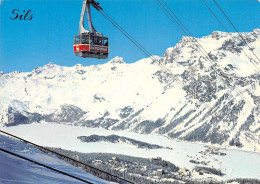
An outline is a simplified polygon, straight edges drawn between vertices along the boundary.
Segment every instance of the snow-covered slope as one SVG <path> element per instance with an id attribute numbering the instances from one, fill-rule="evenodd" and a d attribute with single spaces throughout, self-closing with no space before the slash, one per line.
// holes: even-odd
<path id="1" fill-rule="evenodd" d="M 260 64 L 245 44 L 239 40 L 239 34 L 233 33 L 236 43 L 231 39 L 227 33 L 219 32 L 213 32 L 211 35 L 196 39 L 209 54 L 211 60 L 207 60 L 194 45 L 188 41 L 188 37 L 183 37 L 175 47 L 168 48 L 163 57 L 154 56 L 150 58 L 143 59 L 131 64 L 126 64 L 122 58 L 116 57 L 104 65 L 88 66 L 77 65 L 72 67 L 59 66 L 51 63 L 27 73 L 14 72 L 0 75 L 0 121 L 10 126 L 20 124 L 45 121 L 74 124 L 91 127 L 102 127 L 107 129 L 135 131 L 135 132 L 160 134 L 170 137 L 190 141 L 210 142 L 216 144 L 241 147 L 252 150 L 260 148 L 259 140 L 260 132 L 260 76 L 259 72 Z M 255 29 L 252 33 L 241 33 L 256 54 L 260 56 L 260 29 Z M 172 72 L 172 76 L 155 63 L 160 63 Z"/>
<path id="2" fill-rule="evenodd" d="M 44 184 L 48 183 L 57 184 L 67 184 L 71 183 L 76 184 L 82 184 L 83 182 L 67 176 L 57 173 L 53 171 L 30 162 L 1 151 L 0 152 L 0 184 L 8 184 L 33 183 Z M 98 178 L 77 168 L 54 156 L 46 154 L 35 148 L 24 143 L 17 141 L 5 136 L 0 135 L 0 148 L 4 149 L 38 162 L 45 164 L 51 167 L 85 180 L 91 182 L 99 184 L 111 183 Z"/>
<path id="3" fill-rule="evenodd" d="M 260 158 L 259 153 L 249 152 L 232 149 L 220 148 L 220 153 L 225 153 L 226 155 L 213 154 L 211 151 L 207 151 L 209 147 L 216 150 L 218 148 L 202 144 L 171 140 L 162 135 L 143 134 L 131 132 L 123 131 L 108 130 L 101 128 L 93 128 L 53 123 L 34 123 L 30 124 L 25 124 L 16 126 L 6 127 L 0 124 L 0 129 L 27 140 L 42 146 L 52 147 L 56 147 L 68 150 L 84 153 L 110 153 L 150 159 L 153 158 L 160 157 L 164 160 L 168 161 L 181 168 L 185 167 L 191 171 L 197 166 L 205 166 L 211 168 L 220 169 L 225 174 L 221 177 L 217 177 L 218 181 L 239 178 L 251 178 L 260 179 Z M 107 137 L 111 135 L 116 135 L 121 137 L 125 137 L 149 144 L 155 144 L 161 146 L 156 149 L 148 149 L 144 147 L 139 147 L 126 144 L 122 144 L 122 142 L 107 142 L 103 141 L 99 142 L 82 142 L 78 137 L 84 136 L 91 137 L 93 134 Z M 194 163 L 190 160 L 194 160 L 201 163 Z M 75 155 L 68 155 L 71 157 L 75 157 Z M 121 168 L 125 166 L 119 165 Z M 135 163 L 139 161 L 136 160 Z"/>

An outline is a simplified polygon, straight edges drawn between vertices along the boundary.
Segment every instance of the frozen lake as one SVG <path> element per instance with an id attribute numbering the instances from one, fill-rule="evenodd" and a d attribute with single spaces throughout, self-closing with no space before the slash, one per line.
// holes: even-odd
<path id="1" fill-rule="evenodd" d="M 86 153 L 100 152 L 105 153 L 113 153 L 145 158 L 157 157 L 161 157 L 165 160 L 169 161 L 180 167 L 185 167 L 191 170 L 197 165 L 188 161 L 191 159 L 208 162 L 207 167 L 213 167 L 221 170 L 225 174 L 221 179 L 242 178 L 251 178 L 260 179 L 260 154 L 256 153 L 229 149 L 223 149 L 220 151 L 226 153 L 226 156 L 212 155 L 203 155 L 198 152 L 207 150 L 206 144 L 193 143 L 171 140 L 163 136 L 150 134 L 146 135 L 131 132 L 107 130 L 102 128 L 91 128 L 78 126 L 74 126 L 62 124 L 42 123 L 35 123 L 31 124 L 28 124 L 10 127 L 5 127 L 0 124 L 0 129 L 25 139 L 42 146 L 54 147 Z M 115 135 L 122 136 L 149 143 L 172 148 L 173 149 L 143 149 L 125 144 L 102 142 L 88 143 L 82 142 L 76 137 L 81 136 L 88 136 L 93 134 L 100 135 Z"/>

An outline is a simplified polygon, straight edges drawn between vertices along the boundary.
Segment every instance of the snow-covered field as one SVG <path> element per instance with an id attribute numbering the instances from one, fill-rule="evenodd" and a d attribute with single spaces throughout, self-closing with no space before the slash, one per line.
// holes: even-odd
<path id="1" fill-rule="evenodd" d="M 69 150 L 87 153 L 99 152 L 121 154 L 138 157 L 148 158 L 155 157 L 160 157 L 175 164 L 180 167 L 185 167 L 192 170 L 192 168 L 196 165 L 188 161 L 192 159 L 207 162 L 210 161 L 206 167 L 213 167 L 217 169 L 221 169 L 225 174 L 222 179 L 241 178 L 253 178 L 260 179 L 260 154 L 258 153 L 227 149 L 220 150 L 228 155 L 223 156 L 215 155 L 203 155 L 198 152 L 207 150 L 206 145 L 201 144 L 176 141 L 171 140 L 163 136 L 151 134 L 141 134 L 123 131 L 115 131 L 98 128 L 91 128 L 79 126 L 74 126 L 62 124 L 48 123 L 41 122 L 43 123 L 38 123 L 28 124 L 10 127 L 5 127 L 0 124 L 0 129 L 8 132 L 35 143 L 44 146 L 53 147 L 57 147 Z M 157 144 L 163 146 L 172 148 L 172 150 L 166 149 L 144 149 L 138 148 L 124 144 L 117 143 L 119 144 L 105 142 L 85 143 L 76 138 L 79 136 L 88 136 L 93 134 L 100 135 L 112 135 L 112 134 L 126 137 L 153 144 Z"/>
<path id="2" fill-rule="evenodd" d="M 73 178 L 61 174 L 51 170 L 14 156 L 4 152 L 0 151 L 0 184 L 23 184 L 21 183 L 43 184 L 49 183 L 56 184 L 67 184 L 71 183 L 75 184 L 79 184 L 84 183 Z M 98 178 L 77 168 L 54 156 L 46 154 L 34 147 L 18 141 L 9 138 L 5 136 L 0 135 L 0 147 L 5 150 L 10 151 L 17 154 L 30 159 L 44 164 L 69 174 L 85 180 L 91 182 L 98 184 L 112 183 L 113 182 L 108 182 Z"/>

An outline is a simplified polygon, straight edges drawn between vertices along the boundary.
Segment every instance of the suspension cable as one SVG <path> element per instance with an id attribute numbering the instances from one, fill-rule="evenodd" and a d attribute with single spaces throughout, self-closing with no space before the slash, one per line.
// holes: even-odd
<path id="1" fill-rule="evenodd" d="M 260 60 L 253 50 L 246 41 L 243 37 L 242 35 L 235 26 L 223 10 L 216 1 L 217 0 L 214 0 L 214 2 L 220 10 L 222 13 L 230 23 L 232 26 L 236 31 L 239 35 L 241 39 L 248 47 L 251 52 L 252 50 L 252 52 L 259 62 L 260 62 Z"/>
<path id="2" fill-rule="evenodd" d="M 194 37 L 180 20 L 168 6 L 163 0 L 164 3 L 176 18 L 178 21 L 175 20 L 171 14 L 169 14 L 169 12 L 162 4 L 159 0 L 158 1 L 158 3 L 154 0 L 157 4 L 161 5 L 159 6 L 168 17 L 170 17 L 170 19 L 174 24 L 174 22 L 179 26 L 180 26 L 181 29 L 185 34 L 189 33 L 192 37 L 194 39 L 189 39 L 189 36 L 188 38 L 192 44 L 193 42 L 195 46 L 196 45 L 199 50 L 205 57 L 206 58 L 208 59 L 208 55 L 205 55 L 204 51 L 205 52 L 207 53 L 203 47 L 198 43 Z M 211 114 L 211 116 L 215 116 L 217 112 L 217 108 L 214 112 L 213 110 L 213 114 Z M 207 106 L 210 112 L 214 107 L 213 105 L 210 109 L 208 105 Z M 227 114 L 219 121 L 221 121 L 229 114 Z M 215 70 L 215 68 L 212 69 L 216 72 L 217 75 L 218 73 L 219 72 Z M 238 94 L 241 91 L 237 91 L 236 87 L 235 90 L 235 92 L 236 90 Z M 183 27 L 183 29 L 180 25 L 181 24 Z M 166 11 L 168 13 L 165 13 L 165 9 Z M 244 95 L 240 93 L 243 97 Z M 179 25 L 178 20 L 180 23 L 180 24 Z M 187 32 L 186 32 L 185 30 L 187 30 Z M 232 88 L 231 85 L 230 88 Z M 225 82 L 224 79 L 223 81 Z M 202 51 L 201 49 L 202 47 Z M 251 105 L 250 103 L 249 105 Z M 252 106 L 251 108 L 253 108 Z M 221 73 L 220 74 L 221 76 Z"/>
<path id="3" fill-rule="evenodd" d="M 104 10 L 100 10 L 99 12 L 110 22 L 122 33 L 133 43 L 148 57 L 149 57 L 160 67 L 168 73 L 173 77 L 173 82 L 175 81 L 182 87 L 184 87 L 184 84 L 176 77 L 174 75 L 171 71 L 159 62 L 155 62 L 156 60 L 152 54 L 146 49 L 124 29 L 109 16 Z M 195 99 L 193 92 L 188 89 L 187 90 Z M 206 106 L 208 106 L 207 103 Z"/>
<path id="4" fill-rule="evenodd" d="M 189 33 L 192 38 L 194 38 L 191 42 L 195 45 L 196 45 L 199 50 L 201 51 L 200 48 L 201 46 L 201 49 L 206 53 L 200 52 L 205 56 L 206 54 L 206 57 L 205 57 L 209 62 L 214 63 L 214 60 L 212 58 L 208 57 L 208 54 L 201 44 L 197 41 L 187 28 L 180 20 L 177 16 L 166 3 L 162 0 L 162 1 L 166 7 L 171 11 L 174 16 L 174 17 L 168 12 L 170 11 L 164 11 L 165 15 L 167 13 L 172 18 L 171 21 L 174 20 L 176 22 L 178 22 L 179 21 L 182 26 L 183 24 L 183 29 L 188 30 L 186 31 L 188 32 L 184 31 L 185 34 Z M 242 98 L 247 102 L 246 104 L 251 108 L 253 108 L 253 106 L 247 99 L 244 95 L 244 94 L 240 92 L 240 90 L 235 87 L 237 86 L 233 86 L 234 90 L 238 93 L 239 93 Z M 224 73 L 220 68 L 217 70 L 213 67 L 214 72 L 215 72 L 221 77 L 220 79 L 225 83 L 226 83 L 225 79 L 223 79 L 222 73 Z M 231 82 L 229 78 L 226 79 L 229 83 L 228 82 L 228 86 L 233 87 L 231 86 L 230 86 Z M 159 0 L 157 0 L 160 4 L 165 9 L 166 9 Z M 198 44 L 194 44 L 195 41 Z M 176 18 L 176 19 L 174 18 L 175 16 Z M 179 25 L 178 23 L 177 25 Z"/>
<path id="5" fill-rule="evenodd" d="M 161 6 L 167 11 L 162 11 L 166 14 L 169 14 L 168 18 L 169 17 L 173 18 L 171 20 L 171 21 L 174 20 L 176 22 L 180 22 L 180 24 L 176 23 L 178 24 L 176 25 L 180 25 L 181 24 L 184 27 L 180 29 L 184 30 L 182 29 L 188 30 L 186 31 L 188 32 L 184 31 L 185 34 L 187 34 L 187 32 L 193 37 L 194 39 L 194 37 L 190 32 L 180 20 L 177 16 L 171 9 L 164 1 L 164 0 L 161 1 L 164 3 L 164 4 L 170 11 L 175 17 L 178 21 L 176 21 L 172 15 L 170 14 L 169 13 L 159 0 L 157 0 Z M 244 93 L 241 93 L 239 89 L 238 89 L 234 86 L 235 91 L 247 102 L 246 104 L 251 108 L 253 109 L 254 108 L 253 106 L 247 99 L 243 94 Z M 199 45 L 194 44 L 195 45 L 198 47 L 198 45 L 202 48 L 202 50 L 206 52 L 207 53 L 203 47 L 197 42 L 197 40 L 195 39 L 194 41 Z M 216 74 L 218 74 L 222 77 L 221 73 L 216 72 Z M 227 115 L 227 114 L 221 119 L 222 121 Z M 231 82 L 228 78 L 227 80 L 229 83 L 230 84 Z M 208 60 L 208 58 L 213 61 L 210 57 L 206 57 Z M 217 69 L 219 70 L 223 73 L 224 73 L 221 69 Z M 224 83 L 225 83 L 225 80 L 221 78 Z M 191 42 L 194 43 L 192 40 Z M 217 110 L 214 111 L 217 112 Z M 155 0 L 153 0 L 155 1 L 157 1 Z M 202 51 L 201 53 L 203 53 Z M 231 85 L 230 87 L 232 87 Z M 249 110 L 251 110 L 250 108 Z M 157 4 L 158 6 L 158 3 Z"/>
<path id="6" fill-rule="evenodd" d="M 127 38 L 131 41 L 137 46 L 138 44 L 138 48 L 143 48 L 141 49 L 144 53 L 145 52 L 146 55 L 151 56 L 151 54 L 143 47 L 138 43 L 135 42 L 138 42 L 134 39 L 136 41 L 134 41 L 130 38 L 134 38 L 132 36 L 128 36 L 131 34 L 127 33 L 120 25 L 121 29 L 119 29 L 124 35 L 128 35 Z M 102 13 L 101 11 L 98 12 L 101 12 L 102 14 L 106 18 L 118 29 L 119 25 L 109 16 L 106 13 Z M 246 104 L 253 108 L 253 107 L 249 101 L 245 97 L 236 87 L 234 87 L 235 91 L 247 102 Z M 173 75 L 170 70 L 169 70 L 159 63 L 159 66 L 168 72 Z M 200 45 L 194 37 L 194 36 L 191 35 L 195 41 L 196 42 Z M 192 92 L 188 90 L 192 96 L 194 96 Z M 207 53 L 203 47 L 201 46 L 203 50 Z M 175 15 L 179 21 L 181 20 Z M 185 28 L 186 29 L 188 30 L 185 26 L 181 23 Z M 171 10 L 171 12 L 173 12 L 169 7 L 167 8 Z M 230 82 L 232 81 L 228 80 L 229 83 L 232 83 Z M 180 81 L 177 80 L 178 84 Z M 225 81 L 223 78 L 222 80 L 225 82 Z M 163 3 L 167 5 L 165 2 Z M 177 23 L 176 21 L 177 25 L 180 25 Z M 207 58 L 208 58 L 207 54 L 206 57 Z M 218 70 L 216 73 L 218 74 Z M 225 73 L 222 71 L 221 71 L 221 72 Z M 183 86 L 183 84 L 180 85 Z M 159 1 L 158 2 L 161 4 Z M 172 17 L 171 14 L 170 16 Z M 189 31 L 188 32 L 191 34 Z M 206 105 L 208 106 L 207 103 Z M 209 58 L 210 60 L 210 57 Z M 220 75 L 221 77 L 221 74 Z"/>
<path id="7" fill-rule="evenodd" d="M 215 18 L 220 24 L 229 35 L 232 39 L 234 43 L 237 43 L 238 44 L 236 40 L 232 35 L 227 29 L 217 16 L 213 11 L 204 0 L 202 0 L 202 1 L 207 8 Z M 257 64 L 254 59 L 249 57 L 242 48 L 242 51 L 249 60 L 249 61 L 253 63 L 254 67 L 258 70 L 258 73 L 260 73 L 260 69 L 259 69 Z"/>
<path id="8" fill-rule="evenodd" d="M 80 178 L 76 176 L 70 174 L 54 168 L 49 166 L 36 161 L 30 159 L 25 157 L 12 152 L 4 149 L 2 148 L 0 148 L 0 152 L 1 151 L 14 156 L 19 158 L 33 163 L 37 165 L 39 165 L 43 167 L 51 170 L 66 176 L 73 178 L 82 182 L 90 184 L 95 184 L 93 183 L 88 181 Z"/>
<path id="9" fill-rule="evenodd" d="M 81 162 L 70 157 L 57 152 L 52 150 L 39 145 L 24 139 L 17 136 L 9 133 L 2 130 L 0 130 L 0 133 L 2 133 L 9 136 L 14 138 L 25 143 L 33 146 L 40 149 L 40 150 L 44 150 L 55 155 L 65 158 L 72 161 L 80 164 L 85 166 L 102 173 L 106 174 L 115 178 L 121 181 L 123 181 L 127 183 L 134 184 L 134 183 L 123 178 L 121 178 L 117 176 L 102 170 L 94 167 L 85 163 Z"/>

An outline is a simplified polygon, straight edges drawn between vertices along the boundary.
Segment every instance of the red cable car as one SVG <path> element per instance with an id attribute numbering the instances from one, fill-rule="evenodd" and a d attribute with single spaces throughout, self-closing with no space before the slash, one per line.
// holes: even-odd
<path id="1" fill-rule="evenodd" d="M 75 56 L 87 58 L 92 58 L 105 59 L 108 57 L 109 49 L 108 43 L 108 39 L 107 37 L 103 37 L 103 34 L 96 31 L 92 23 L 92 21 L 90 9 L 90 4 L 98 10 L 102 10 L 101 5 L 100 7 L 99 3 L 94 0 L 83 0 L 82 10 L 81 15 L 79 27 L 79 35 L 74 36 L 74 43 L 73 45 Z M 90 31 L 86 30 L 84 27 L 84 21 L 85 13 L 87 10 L 87 18 Z"/>

